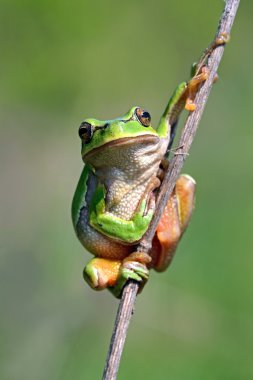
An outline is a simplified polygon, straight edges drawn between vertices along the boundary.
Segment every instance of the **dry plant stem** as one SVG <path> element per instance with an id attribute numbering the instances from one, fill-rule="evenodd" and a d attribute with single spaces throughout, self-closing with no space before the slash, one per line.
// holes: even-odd
<path id="1" fill-rule="evenodd" d="M 129 281 L 126 287 L 124 287 L 120 303 L 118 309 L 115 322 L 107 358 L 106 365 L 104 369 L 103 379 L 116 379 L 117 375 L 120 358 L 123 349 L 128 327 L 136 298 L 138 290 L 138 283 L 133 281 Z"/>
<path id="2" fill-rule="evenodd" d="M 139 244 L 138 249 L 140 251 L 148 252 L 151 247 L 153 237 L 165 206 L 171 194 L 189 151 L 195 135 L 196 131 L 210 92 L 212 87 L 214 78 L 217 72 L 224 50 L 224 45 L 220 45 L 210 55 L 207 65 L 210 71 L 210 75 L 199 91 L 194 101 L 196 105 L 196 110 L 189 114 L 181 135 L 178 148 L 171 162 L 160 189 L 157 201 L 156 211 L 148 230 Z M 116 380 L 120 360 L 128 327 L 133 309 L 138 289 L 138 285 L 130 280 L 124 288 L 115 323 L 103 376 L 103 380 Z M 230 34 L 230 33 L 239 4 L 239 0 L 226 0 L 225 7 L 219 22 L 216 37 L 222 33 Z"/>

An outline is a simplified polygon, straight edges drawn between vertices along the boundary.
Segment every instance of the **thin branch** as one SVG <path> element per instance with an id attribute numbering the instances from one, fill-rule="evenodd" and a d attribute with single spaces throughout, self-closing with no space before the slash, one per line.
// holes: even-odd
<path id="1" fill-rule="evenodd" d="M 104 369 L 103 379 L 107 380 L 112 379 L 116 379 L 120 360 L 121 354 L 122 353 L 130 320 L 132 313 L 138 290 L 138 283 L 130 280 L 124 288 L 121 299 L 119 305 L 116 317 L 107 358 L 106 365 Z"/>
<path id="2" fill-rule="evenodd" d="M 217 72 L 224 50 L 225 45 L 220 45 L 212 51 L 208 60 L 207 65 L 210 71 L 208 78 L 198 92 L 194 101 L 196 105 L 196 110 L 189 114 L 182 132 L 177 151 L 170 163 L 170 165 L 160 188 L 157 200 L 155 213 L 148 230 L 137 247 L 138 251 L 147 252 L 151 249 L 152 240 L 163 211 L 174 188 L 177 180 L 189 151 L 199 124 L 202 115 L 213 84 L 214 78 Z M 118 369 L 131 316 L 132 315 L 138 289 L 138 284 L 130 280 L 124 288 L 118 310 L 116 318 L 103 376 L 103 380 L 116 380 Z M 229 35 L 233 24 L 240 0 L 226 0 L 225 7 L 219 22 L 216 36 L 223 34 Z"/>

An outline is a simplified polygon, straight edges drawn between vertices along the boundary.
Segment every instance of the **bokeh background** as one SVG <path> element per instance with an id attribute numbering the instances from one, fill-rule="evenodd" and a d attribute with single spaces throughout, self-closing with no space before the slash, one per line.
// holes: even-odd
<path id="1" fill-rule="evenodd" d="M 108 292 L 95 293 L 82 282 L 82 269 L 90 257 L 75 237 L 70 218 L 71 199 L 82 167 L 78 126 L 85 117 L 108 119 L 122 115 L 133 105 L 139 104 L 150 111 L 155 126 L 176 84 L 188 77 L 190 66 L 212 39 L 224 2 L 220 0 L 135 1 L 27 0 L 0 0 L 1 78 L 0 100 L 1 104 L 1 248 L 0 281 L 1 310 L 0 317 L 1 350 L 0 379 L 5 380 L 100 379 L 103 368 L 118 303 Z M 214 87 L 199 130 L 184 170 L 194 176 L 198 184 L 196 208 L 192 222 L 180 246 L 170 270 L 162 274 L 152 273 L 150 281 L 137 302 L 135 314 L 132 320 L 119 372 L 119 379 L 197 379 L 248 380 L 253 378 L 252 349 L 253 345 L 252 248 L 253 183 L 252 168 L 253 161 L 252 98 L 252 21 L 253 3 L 249 1 L 241 4 L 232 33 L 231 43 L 227 46 L 219 72 L 220 80 Z"/>

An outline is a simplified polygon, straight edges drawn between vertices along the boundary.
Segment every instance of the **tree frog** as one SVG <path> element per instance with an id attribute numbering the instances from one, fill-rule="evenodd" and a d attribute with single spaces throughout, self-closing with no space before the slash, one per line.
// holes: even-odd
<path id="1" fill-rule="evenodd" d="M 148 254 L 136 251 L 136 246 L 147 230 L 155 210 L 156 196 L 166 165 L 165 156 L 168 148 L 171 144 L 179 115 L 184 107 L 190 111 L 195 110 L 194 97 L 198 88 L 202 82 L 206 80 L 208 73 L 203 61 L 196 69 L 192 79 L 179 85 L 172 96 L 156 129 L 151 126 L 151 117 L 149 112 L 137 106 L 133 107 L 124 115 L 115 119 L 107 120 L 98 120 L 90 117 L 82 122 L 79 129 L 79 134 L 82 144 L 81 154 L 85 164 L 76 189 L 72 205 L 72 220 L 78 238 L 84 247 L 95 256 L 84 268 L 84 278 L 93 289 L 100 290 L 106 288 L 110 289 L 116 297 L 120 297 L 123 287 L 128 279 L 133 279 L 141 284 L 140 289 L 148 279 L 150 268 L 163 272 L 171 262 L 178 243 L 187 227 L 194 207 L 195 187 L 195 180 L 188 175 L 181 175 L 178 179 L 174 190 L 167 204 L 154 236 L 151 250 Z"/>

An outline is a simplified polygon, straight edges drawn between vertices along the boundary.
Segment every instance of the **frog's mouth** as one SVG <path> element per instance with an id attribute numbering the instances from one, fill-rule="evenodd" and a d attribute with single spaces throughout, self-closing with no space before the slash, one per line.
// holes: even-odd
<path id="1" fill-rule="evenodd" d="M 96 148 L 94 148 L 90 151 L 83 155 L 83 160 L 84 158 L 87 162 L 92 156 L 97 154 L 103 150 L 106 149 L 111 149 L 117 146 L 118 147 L 125 146 L 138 145 L 145 144 L 143 145 L 154 144 L 158 144 L 160 140 L 158 136 L 146 134 L 147 135 L 119 138 L 119 139 L 107 142 Z"/>

